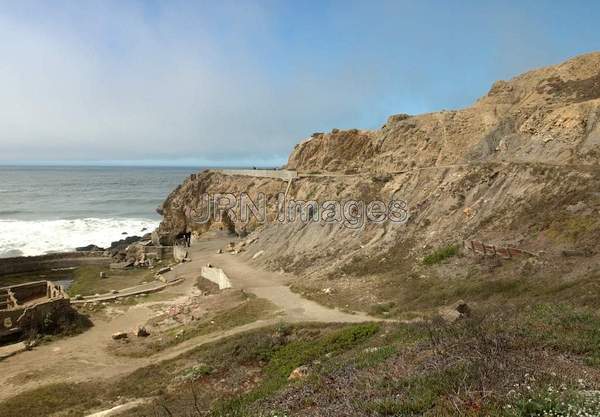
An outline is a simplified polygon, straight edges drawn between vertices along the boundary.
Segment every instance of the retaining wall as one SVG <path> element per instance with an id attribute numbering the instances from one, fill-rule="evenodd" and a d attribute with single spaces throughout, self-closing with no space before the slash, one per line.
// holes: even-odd
<path id="1" fill-rule="evenodd" d="M 103 256 L 104 252 L 71 252 L 67 253 L 61 253 L 27 257 L 0 258 L 0 276 L 12 274 L 32 272 L 56 268 L 64 268 L 88 264 L 104 264 L 108 265 L 111 261 L 109 257 Z"/>
<path id="2" fill-rule="evenodd" d="M 237 175 L 259 177 L 273 178 L 277 179 L 288 180 L 292 179 L 297 178 L 298 175 L 296 171 L 286 170 L 278 170 L 256 169 L 257 170 L 249 169 L 214 169 L 213 172 L 217 172 L 228 175 Z"/>
<path id="3" fill-rule="evenodd" d="M 220 289 L 232 288 L 232 285 L 229 279 L 225 273 L 221 268 L 209 267 L 202 267 L 201 276 L 213 282 L 218 285 Z"/>

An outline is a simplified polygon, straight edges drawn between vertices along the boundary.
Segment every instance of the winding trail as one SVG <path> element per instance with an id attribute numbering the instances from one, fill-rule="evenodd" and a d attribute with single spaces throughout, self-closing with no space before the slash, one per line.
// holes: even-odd
<path id="1" fill-rule="evenodd" d="M 204 344 L 216 341 L 223 338 L 283 321 L 294 322 L 362 322 L 379 320 L 363 314 L 350 314 L 328 308 L 292 292 L 287 285 L 289 276 L 257 269 L 236 256 L 228 254 L 216 254 L 217 249 L 224 247 L 231 239 L 215 238 L 195 243 L 190 250 L 191 262 L 181 264 L 166 274 L 169 279 L 181 279 L 181 284 L 166 287 L 161 293 L 171 295 L 173 300 L 147 303 L 131 306 L 127 310 L 118 305 L 107 306 L 108 313 L 117 313 L 107 320 L 97 320 L 92 328 L 79 335 L 39 346 L 30 351 L 23 352 L 0 361 L 0 402 L 22 392 L 51 383 L 60 382 L 69 383 L 110 379 L 124 375 L 151 364 L 174 358 Z M 261 320 L 225 331 L 220 331 L 190 339 L 149 357 L 135 358 L 115 356 L 105 349 L 114 332 L 132 329 L 154 317 L 156 313 L 151 306 L 158 304 L 175 304 L 192 295 L 196 278 L 200 276 L 200 269 L 209 262 L 225 270 L 236 289 L 242 289 L 270 301 L 281 309 L 281 314 L 277 319 Z"/>

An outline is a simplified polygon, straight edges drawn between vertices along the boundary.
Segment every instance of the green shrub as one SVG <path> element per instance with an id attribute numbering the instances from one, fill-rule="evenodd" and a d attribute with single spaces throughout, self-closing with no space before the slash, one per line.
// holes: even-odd
<path id="1" fill-rule="evenodd" d="M 451 257 L 455 256 L 459 253 L 459 249 L 457 245 L 452 244 L 437 249 L 430 254 L 424 257 L 423 262 L 426 265 L 432 265 L 437 264 Z"/>

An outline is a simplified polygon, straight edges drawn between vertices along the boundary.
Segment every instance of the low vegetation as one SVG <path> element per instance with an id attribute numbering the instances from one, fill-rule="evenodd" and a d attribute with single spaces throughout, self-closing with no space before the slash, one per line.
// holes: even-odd
<path id="1" fill-rule="evenodd" d="M 452 244 L 437 249 L 433 252 L 423 258 L 423 263 L 426 265 L 433 265 L 438 264 L 449 258 L 455 256 L 459 253 L 459 249 L 457 245 Z"/>
<path id="2" fill-rule="evenodd" d="M 68 293 L 72 296 L 79 294 L 84 295 L 93 295 L 97 293 L 103 293 L 114 289 L 118 290 L 154 280 L 154 271 L 146 269 L 139 268 L 123 270 L 109 270 L 107 266 L 95 265 L 82 265 L 82 266 L 60 270 L 47 270 L 2 276 L 0 282 L 0 286 L 7 286 L 43 280 L 58 281 L 64 281 L 69 283 Z M 106 278 L 100 278 L 100 272 L 106 273 Z"/>
<path id="3" fill-rule="evenodd" d="M 155 335 L 143 340 L 139 340 L 135 343 L 128 341 L 116 341 L 111 349 L 114 353 L 121 356 L 142 357 L 156 353 L 195 337 L 228 330 L 240 326 L 252 323 L 260 319 L 271 317 L 277 308 L 267 300 L 250 295 L 244 294 L 245 300 L 234 307 L 208 314 L 200 320 L 184 325 L 174 327 L 166 332 Z"/>
<path id="4" fill-rule="evenodd" d="M 97 293 L 104 293 L 113 290 L 119 290 L 141 284 L 144 282 L 149 282 L 154 280 L 154 272 L 150 270 L 141 268 L 122 270 L 109 270 L 105 267 L 95 266 L 83 266 L 75 270 L 72 277 L 73 282 L 68 290 L 70 295 L 93 295 Z M 100 272 L 106 273 L 106 278 L 100 278 Z"/>
<path id="5" fill-rule="evenodd" d="M 154 398 L 152 404 L 140 406 L 130 416 L 292 416 L 296 415 L 351 416 L 476 416 L 511 417 L 600 415 L 600 371 L 599 352 L 600 316 L 594 309 L 574 307 L 566 304 L 540 304 L 526 308 L 476 312 L 472 317 L 452 324 L 436 321 L 410 324 L 376 323 L 349 325 L 278 325 L 249 332 L 198 348 L 179 357 L 141 369 L 111 384 L 60 384 L 43 387 L 22 394 L 0 405 L 1 416 L 83 415 L 83 410 L 98 409 L 115 398 Z M 308 373 L 300 379 L 287 380 L 293 370 L 303 365 Z M 66 392 L 69 398 L 85 398 L 79 403 L 64 398 Z M 59 392 L 63 401 L 55 400 Z"/>

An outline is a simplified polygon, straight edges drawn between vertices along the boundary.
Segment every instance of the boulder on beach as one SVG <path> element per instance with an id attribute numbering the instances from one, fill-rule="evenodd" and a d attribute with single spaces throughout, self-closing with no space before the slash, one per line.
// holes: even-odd
<path id="1" fill-rule="evenodd" d="M 104 248 L 102 248 L 96 245 L 92 244 L 89 245 L 81 247 L 77 247 L 76 250 L 78 252 L 85 252 L 100 251 L 104 251 Z"/>

